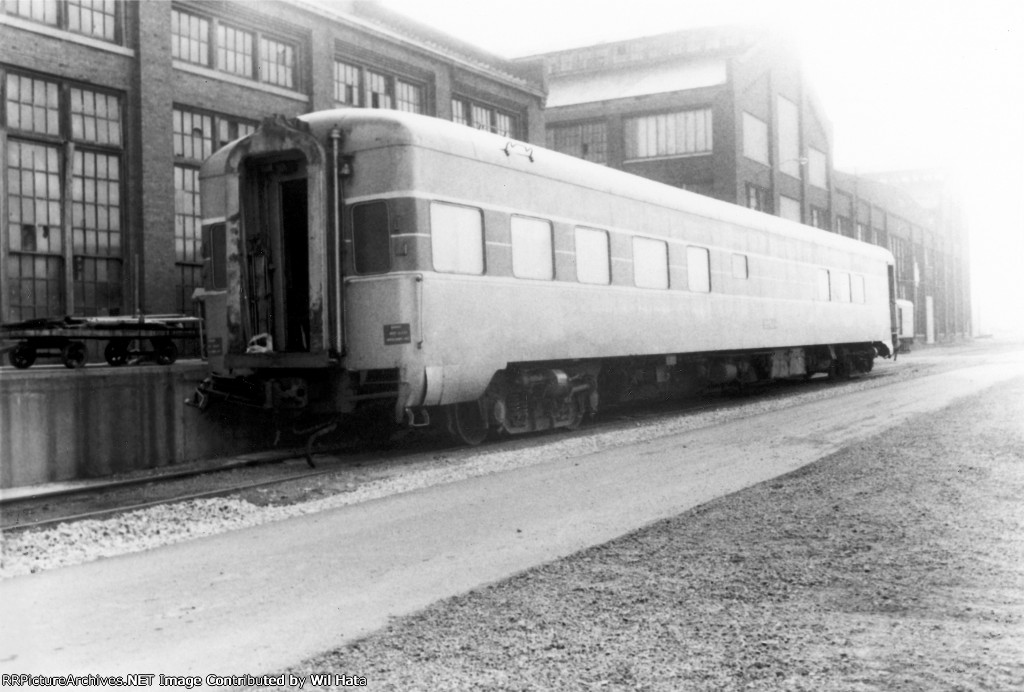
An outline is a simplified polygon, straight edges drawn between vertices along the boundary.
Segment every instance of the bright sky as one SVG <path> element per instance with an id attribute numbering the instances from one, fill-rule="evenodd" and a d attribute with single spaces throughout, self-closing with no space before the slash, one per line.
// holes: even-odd
<path id="1" fill-rule="evenodd" d="M 497 54 L 515 57 L 693 27 L 748 22 L 769 26 L 794 37 L 800 43 L 808 76 L 833 126 L 835 166 L 852 173 L 905 168 L 944 167 L 958 174 L 970 222 L 976 332 L 1014 327 L 1024 330 L 1024 23 L 1024 3 L 1020 0 L 705 0 L 518 0 L 494 4 L 481 0 L 381 0 L 388 7 Z"/>

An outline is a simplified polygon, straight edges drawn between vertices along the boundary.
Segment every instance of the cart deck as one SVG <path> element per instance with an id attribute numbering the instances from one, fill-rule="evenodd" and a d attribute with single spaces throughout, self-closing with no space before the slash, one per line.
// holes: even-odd
<path id="1" fill-rule="evenodd" d="M 22 369 L 30 367 L 40 355 L 59 356 L 67 368 L 81 368 L 87 360 L 86 340 L 107 341 L 103 356 L 110 366 L 124 365 L 133 357 L 152 356 L 157 363 L 167 365 L 176 361 L 178 352 L 173 340 L 201 338 L 201 322 L 199 318 L 182 315 L 139 315 L 131 317 L 82 317 L 44 318 L 0 325 L 0 339 L 19 341 L 10 350 L 8 357 L 11 364 Z M 144 350 L 141 345 L 147 340 L 152 350 Z"/>

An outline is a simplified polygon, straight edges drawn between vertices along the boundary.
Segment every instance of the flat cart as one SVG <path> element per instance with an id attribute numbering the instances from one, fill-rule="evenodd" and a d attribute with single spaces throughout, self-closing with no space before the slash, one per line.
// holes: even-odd
<path id="1" fill-rule="evenodd" d="M 105 341 L 104 358 L 110 366 L 124 365 L 134 358 L 151 357 L 160 365 L 169 365 L 177 360 L 178 352 L 174 340 L 201 338 L 201 322 L 199 318 L 180 315 L 139 315 L 132 317 L 72 317 L 36 319 L 18 323 L 0 324 L 0 338 L 19 342 L 8 350 L 8 360 L 14 367 L 22 369 L 29 368 L 39 356 L 58 356 L 67 368 L 81 368 L 87 360 L 86 341 Z M 142 347 L 147 341 L 150 346 L 149 350 Z"/>

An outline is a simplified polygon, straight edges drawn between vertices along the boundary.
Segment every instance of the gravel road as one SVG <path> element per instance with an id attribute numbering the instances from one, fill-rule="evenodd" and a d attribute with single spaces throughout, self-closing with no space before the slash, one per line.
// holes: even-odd
<path id="1" fill-rule="evenodd" d="M 372 690 L 1021 690 L 1024 680 L 1024 379 L 1018 379 L 855 445 L 789 475 L 728 496 L 615 541 L 435 605 L 417 615 L 395 620 L 385 631 L 295 666 L 293 674 L 330 673 L 364 677 Z"/>

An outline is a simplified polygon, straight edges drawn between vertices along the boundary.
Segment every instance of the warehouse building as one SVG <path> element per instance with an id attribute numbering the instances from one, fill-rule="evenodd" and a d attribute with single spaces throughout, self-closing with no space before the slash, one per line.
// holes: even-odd
<path id="1" fill-rule="evenodd" d="M 1 0 L 0 5 L 0 152 L 5 174 L 0 179 L 0 217 L 6 219 L 0 240 L 0 322 L 55 316 L 193 312 L 192 293 L 201 279 L 198 174 L 201 161 L 218 147 L 253 130 L 263 118 L 276 114 L 292 115 L 343 106 L 389 108 L 422 113 L 532 141 L 543 141 L 543 76 L 529 68 L 502 59 L 364 1 L 338 2 L 329 9 L 305 2 L 130 2 L 119 0 Z"/>
<path id="2" fill-rule="evenodd" d="M 755 28 L 742 27 L 705 28 L 554 52 L 531 58 L 543 60 L 547 79 L 546 142 L 550 148 L 705 195 L 887 247 L 896 255 L 898 296 L 917 303 L 914 332 L 926 341 L 970 336 L 970 297 L 966 224 L 949 185 L 934 173 L 918 172 L 859 177 L 835 171 L 832 161 L 833 128 L 802 71 L 799 56 L 783 42 Z"/>

